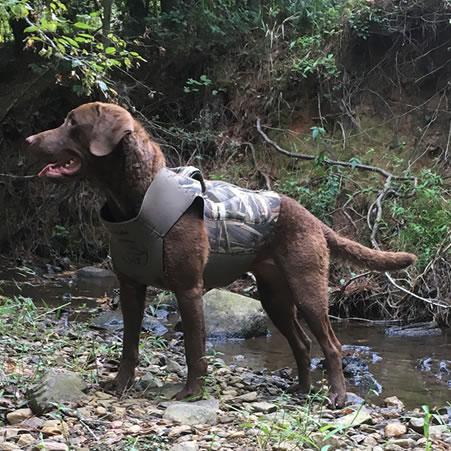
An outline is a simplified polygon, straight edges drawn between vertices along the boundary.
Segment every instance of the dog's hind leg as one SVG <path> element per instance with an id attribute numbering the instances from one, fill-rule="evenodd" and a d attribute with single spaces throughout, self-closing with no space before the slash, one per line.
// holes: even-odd
<path id="1" fill-rule="evenodd" d="M 261 303 L 264 309 L 273 323 L 284 336 L 287 340 L 291 348 L 296 361 L 298 373 L 298 383 L 289 388 L 289 392 L 299 391 L 303 393 L 308 393 L 311 387 L 310 361 L 311 340 L 301 327 L 297 318 L 297 309 L 294 303 L 288 286 L 281 272 L 274 267 L 269 271 L 265 271 L 265 274 L 256 272 L 257 285 Z"/>
<path id="2" fill-rule="evenodd" d="M 286 262 L 285 269 L 289 275 L 288 282 L 297 307 L 302 316 L 304 317 L 310 329 L 318 341 L 326 359 L 329 381 L 331 387 L 329 398 L 331 406 L 336 408 L 340 408 L 344 405 L 346 393 L 345 383 L 342 368 L 341 344 L 336 337 L 331 325 L 328 314 L 327 270 L 321 271 L 317 269 L 312 270 L 312 266 L 314 267 L 315 263 L 297 271 L 296 274 L 289 274 L 293 271 L 293 267 Z"/>
<path id="3" fill-rule="evenodd" d="M 331 326 L 328 314 L 328 294 L 329 254 L 324 236 L 315 229 L 314 226 L 307 230 L 298 228 L 292 236 L 288 236 L 285 242 L 279 244 L 275 260 L 281 268 L 287 281 L 295 304 L 322 348 L 326 361 L 331 389 L 329 394 L 330 406 L 338 408 L 342 407 L 345 401 L 346 391 L 342 367 L 341 345 Z"/>

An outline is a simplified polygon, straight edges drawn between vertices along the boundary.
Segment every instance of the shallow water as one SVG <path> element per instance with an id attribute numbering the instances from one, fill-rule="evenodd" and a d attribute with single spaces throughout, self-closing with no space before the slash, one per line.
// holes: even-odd
<path id="1" fill-rule="evenodd" d="M 368 363 L 369 369 L 382 388 L 382 393 L 377 397 L 373 395 L 370 400 L 378 404 L 386 397 L 395 395 L 403 401 L 409 409 L 425 404 L 442 406 L 451 401 L 451 374 L 447 373 L 440 375 L 436 364 L 428 371 L 419 369 L 421 362 L 431 357 L 434 361 L 447 361 L 447 367 L 451 371 L 451 337 L 449 333 L 441 336 L 423 337 L 389 337 L 384 334 L 385 327 L 352 322 L 335 322 L 333 326 L 338 337 L 344 346 L 358 347 L 362 350 L 356 354 Z M 0 275 L 0 293 L 8 296 L 19 295 L 30 297 L 36 302 L 44 301 L 48 305 L 55 306 L 70 302 L 73 307 L 80 307 L 84 304 L 90 307 L 97 305 L 96 298 L 100 298 L 117 286 L 116 279 L 77 279 L 69 275 L 49 280 L 45 282 L 31 279 L 27 276 L 21 276 L 12 271 L 2 271 Z M 251 339 L 209 343 L 228 364 L 235 363 L 257 369 L 266 368 L 270 371 L 286 367 L 295 367 L 294 360 L 285 338 L 272 326 L 270 336 Z M 322 351 L 313 339 L 312 357 L 322 357 Z M 348 390 L 364 396 L 366 393 L 349 383 Z M 322 371 L 317 369 L 313 371 L 313 380 L 319 380 L 322 376 Z M 353 353 L 345 348 L 346 355 Z M 423 367 L 428 367 L 428 360 Z"/>
<path id="2" fill-rule="evenodd" d="M 441 379 L 437 378 L 435 368 L 430 371 L 421 371 L 418 367 L 419 363 L 425 359 L 430 358 L 448 362 L 448 367 L 451 371 L 451 335 L 427 337 L 389 337 L 384 334 L 385 327 L 368 326 L 357 323 L 335 322 L 333 326 L 339 339 L 345 347 L 369 347 L 369 351 L 356 354 L 367 362 L 370 371 L 382 388 L 382 393 L 378 396 L 371 396 L 371 400 L 377 404 L 387 397 L 397 395 L 409 409 L 425 404 L 442 406 L 451 401 L 451 387 L 448 389 L 448 380 L 451 380 L 451 374 L 443 374 Z M 224 354 L 223 358 L 229 364 L 234 362 L 257 369 L 267 368 L 273 370 L 285 367 L 295 368 L 294 359 L 284 337 L 273 327 L 271 336 L 231 342 L 214 344 L 215 350 Z M 312 357 L 323 357 L 321 349 L 313 339 Z M 366 396 L 365 392 L 348 383 L 347 390 Z M 319 380 L 322 374 L 318 369 L 313 372 L 313 378 Z M 239 356 L 238 363 L 235 356 Z"/>

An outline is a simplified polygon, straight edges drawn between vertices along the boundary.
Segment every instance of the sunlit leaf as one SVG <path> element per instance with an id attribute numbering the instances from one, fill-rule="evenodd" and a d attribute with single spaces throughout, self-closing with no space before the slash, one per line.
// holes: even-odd
<path id="1" fill-rule="evenodd" d="M 96 28 L 90 25 L 86 24 L 82 22 L 78 22 L 74 23 L 74 25 L 76 28 L 91 30 L 95 30 Z"/>

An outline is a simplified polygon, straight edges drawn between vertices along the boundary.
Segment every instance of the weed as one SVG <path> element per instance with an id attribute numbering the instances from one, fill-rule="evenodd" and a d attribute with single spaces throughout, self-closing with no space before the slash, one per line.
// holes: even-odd
<path id="1" fill-rule="evenodd" d="M 432 441 L 430 437 L 430 428 L 434 419 L 439 425 L 447 426 L 447 430 L 451 431 L 451 427 L 446 425 L 442 416 L 436 413 L 431 413 L 429 406 L 423 404 L 422 409 L 424 413 L 424 436 L 426 440 L 425 450 L 428 451 L 432 449 Z"/>
<path id="2" fill-rule="evenodd" d="M 422 169 L 417 186 L 413 187 L 415 196 L 406 202 L 399 199 L 393 199 L 389 204 L 393 218 L 399 223 L 401 228 L 398 235 L 392 241 L 392 245 L 398 249 L 408 250 L 416 253 L 418 257 L 418 265 L 421 270 L 434 256 L 438 248 L 450 233 L 451 217 L 451 210 L 449 203 L 444 194 L 442 178 L 428 169 Z M 404 185 L 404 189 L 412 188 Z"/>
<path id="3" fill-rule="evenodd" d="M 281 174 L 280 181 L 275 183 L 277 190 L 297 200 L 318 218 L 326 222 L 330 223 L 328 216 L 335 207 L 336 197 L 339 193 L 341 188 L 341 169 L 334 167 L 323 169 L 319 163 L 314 170 L 314 175 L 319 174 L 314 180 L 308 178 L 301 181 L 297 178 L 297 174 L 286 172 Z"/>
<path id="4" fill-rule="evenodd" d="M 225 363 L 217 357 L 223 354 L 212 347 L 210 355 L 204 356 L 204 359 L 208 362 L 209 368 L 208 374 L 202 378 L 205 382 L 205 386 L 212 386 L 218 398 L 221 399 L 221 389 L 220 384 L 217 377 L 217 372 L 218 368 L 223 367 Z M 208 399 L 210 395 L 205 388 L 203 396 Z"/>

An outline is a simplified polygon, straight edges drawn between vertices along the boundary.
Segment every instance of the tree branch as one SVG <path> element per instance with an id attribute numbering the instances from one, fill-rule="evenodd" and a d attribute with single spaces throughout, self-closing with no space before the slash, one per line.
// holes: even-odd
<path id="1" fill-rule="evenodd" d="M 355 168 L 375 172 L 387 178 L 389 177 L 399 179 L 407 179 L 416 181 L 416 177 L 406 176 L 395 176 L 391 173 L 381 168 L 375 166 L 362 164 L 361 163 L 347 162 L 325 158 L 323 162 L 329 165 L 335 165 L 344 167 Z M 308 154 L 303 154 L 295 152 L 291 152 L 286 150 L 282 148 L 275 142 L 270 139 L 263 131 L 261 127 L 261 122 L 259 118 L 257 118 L 256 125 L 257 130 L 264 140 L 275 148 L 278 152 L 290 157 L 307 160 L 314 160 L 316 156 Z"/>

